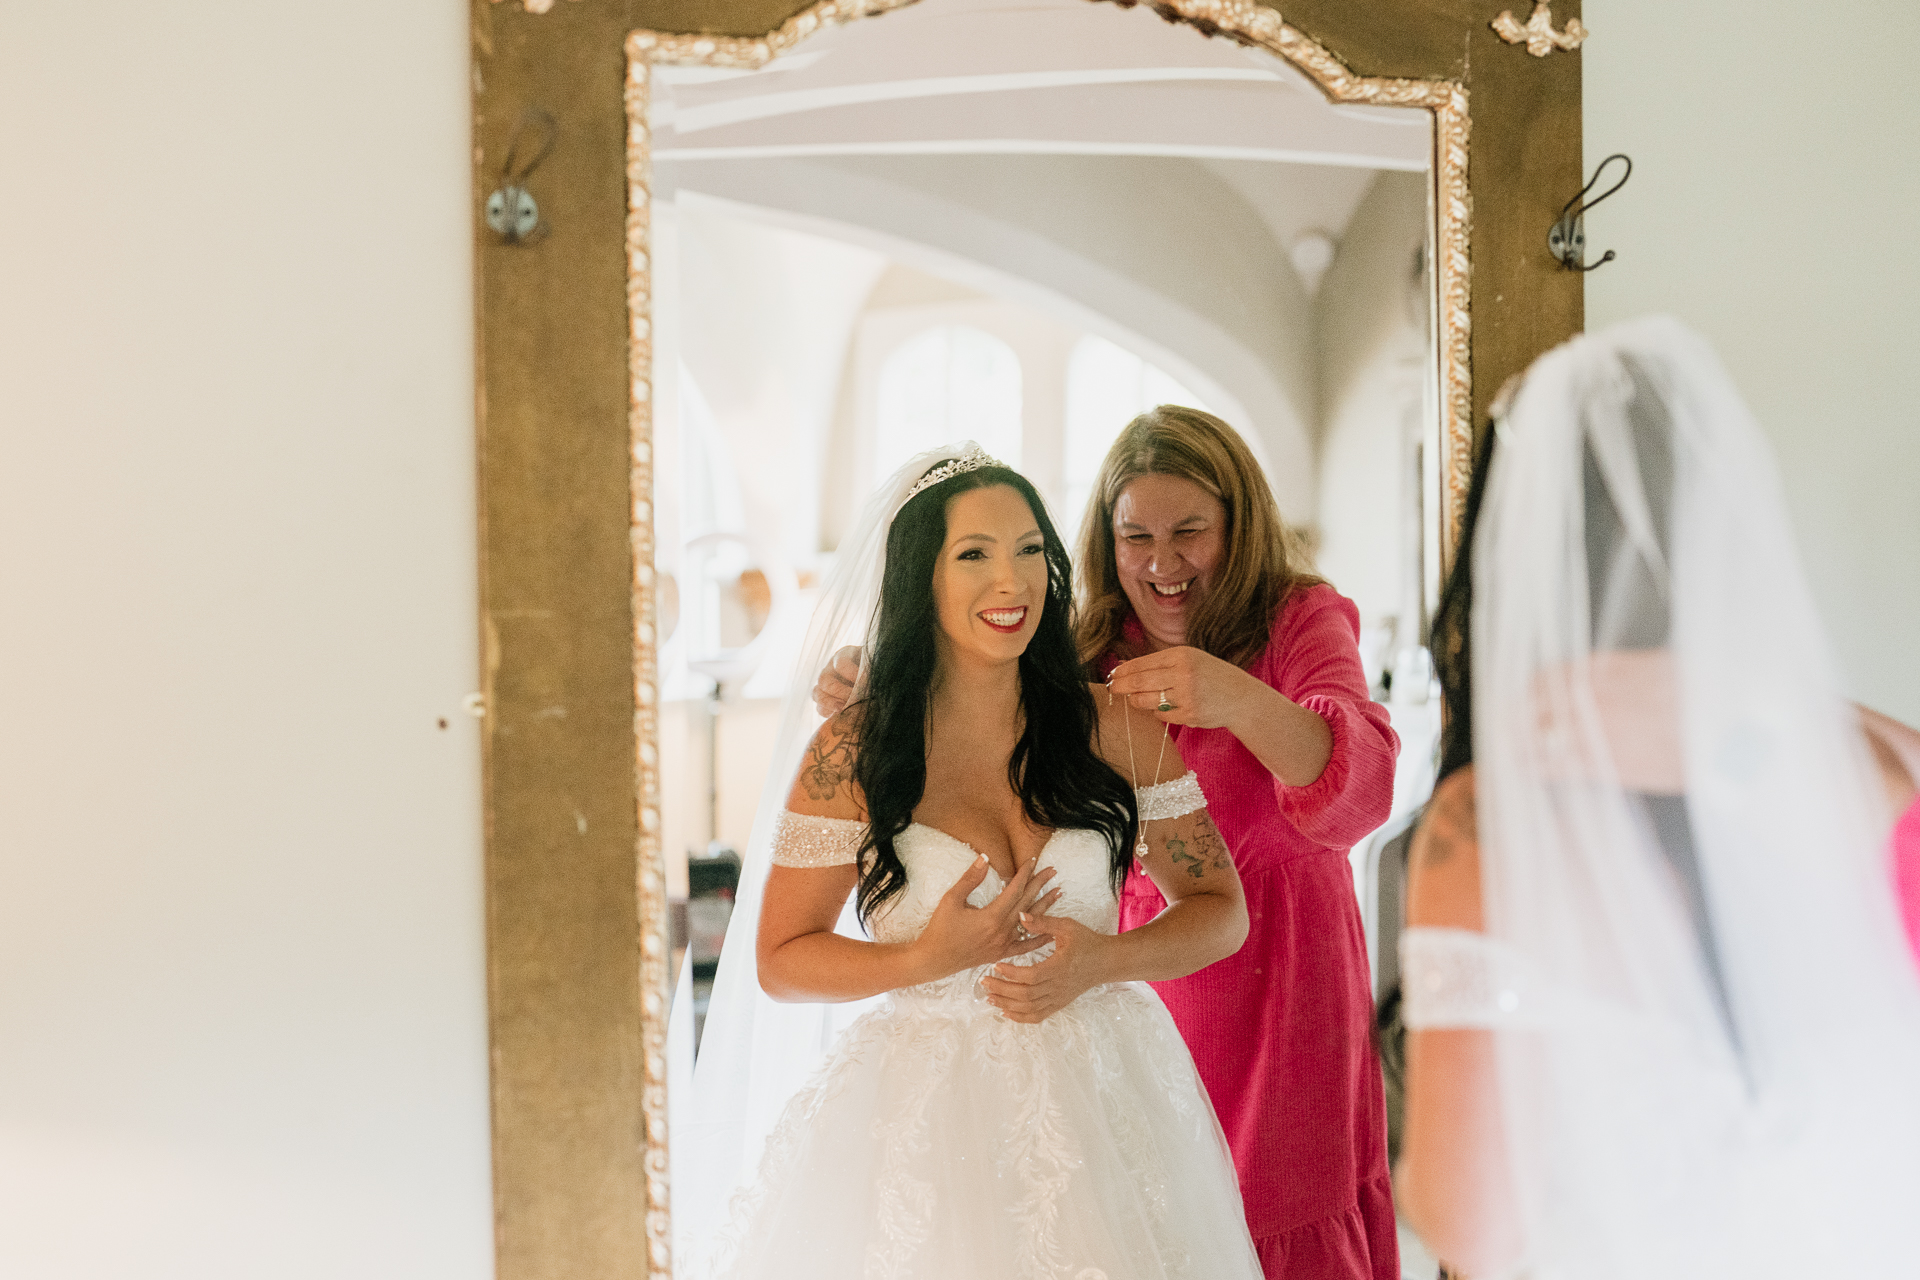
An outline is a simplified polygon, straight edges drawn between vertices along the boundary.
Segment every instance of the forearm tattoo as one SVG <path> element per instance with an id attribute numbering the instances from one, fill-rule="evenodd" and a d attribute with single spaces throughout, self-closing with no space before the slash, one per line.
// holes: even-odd
<path id="1" fill-rule="evenodd" d="M 1206 811 L 1201 811 L 1198 815 L 1189 839 L 1169 836 L 1165 842 L 1170 860 L 1176 869 L 1184 867 L 1192 879 L 1200 879 L 1209 871 L 1221 872 L 1231 866 L 1231 858 L 1224 842 Z"/>
<path id="2" fill-rule="evenodd" d="M 800 772 L 800 780 L 809 797 L 817 801 L 826 801 L 834 798 L 839 788 L 853 778 L 853 768 L 856 746 L 854 734 L 841 734 L 831 738 L 817 737 L 810 746 Z"/>

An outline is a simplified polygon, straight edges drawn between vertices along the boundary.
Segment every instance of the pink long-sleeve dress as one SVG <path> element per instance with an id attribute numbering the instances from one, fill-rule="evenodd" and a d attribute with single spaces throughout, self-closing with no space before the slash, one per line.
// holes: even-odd
<path id="1" fill-rule="evenodd" d="M 1916 961 L 1920 964 L 1920 798 L 1915 798 L 1896 825 L 1891 839 L 1895 885 L 1909 944 Z"/>
<path id="2" fill-rule="evenodd" d="M 1276 614 L 1269 646 L 1249 671 L 1328 723 L 1333 752 L 1319 779 L 1303 788 L 1284 785 L 1226 729 L 1173 728 L 1235 859 L 1249 905 L 1250 933 L 1240 952 L 1183 979 L 1155 984 L 1196 1061 L 1233 1153 L 1249 1225 L 1268 1280 L 1399 1280 L 1399 1268 L 1388 1164 L 1383 1079 L 1371 1041 L 1371 988 L 1363 930 L 1348 858 L 1350 848 L 1389 817 L 1398 743 L 1384 708 L 1370 700 L 1357 648 L 1358 610 L 1329 585 L 1296 590 Z M 1164 897 L 1136 865 L 1120 900 L 1120 928 L 1143 925 L 1164 909 Z M 1145 651 L 1138 619 L 1129 619 L 1124 636 L 1135 652 Z"/>

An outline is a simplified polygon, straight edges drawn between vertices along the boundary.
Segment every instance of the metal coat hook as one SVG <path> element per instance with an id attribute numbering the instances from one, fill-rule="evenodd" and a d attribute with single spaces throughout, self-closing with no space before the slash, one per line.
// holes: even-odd
<path id="1" fill-rule="evenodd" d="M 1624 187 L 1632 172 L 1632 160 L 1623 153 L 1615 153 L 1600 162 L 1588 184 L 1563 207 L 1562 213 L 1549 232 L 1548 245 L 1553 257 L 1569 270 L 1587 272 L 1615 259 L 1615 253 L 1610 249 L 1596 262 L 1589 264 L 1584 261 L 1586 242 L 1583 219 L 1587 212 Z M 1615 161 L 1621 161 L 1626 167 L 1619 180 L 1601 194 L 1589 201 L 1585 198 L 1598 183 L 1606 167 Z"/>
<path id="2" fill-rule="evenodd" d="M 557 125 L 550 113 L 538 107 L 529 107 L 523 112 L 510 137 L 498 185 L 485 201 L 486 224 L 509 245 L 529 245 L 543 239 L 549 227 L 541 218 L 536 200 L 526 186 L 527 180 L 551 151 L 557 138 Z M 516 169 L 516 159 L 530 130 L 537 132 L 539 140 L 530 159 Z"/>

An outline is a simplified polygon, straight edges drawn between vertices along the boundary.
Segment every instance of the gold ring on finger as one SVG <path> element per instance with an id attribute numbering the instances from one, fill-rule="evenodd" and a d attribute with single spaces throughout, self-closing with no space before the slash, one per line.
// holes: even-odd
<path id="1" fill-rule="evenodd" d="M 1163 713 L 1175 709 L 1168 699 L 1169 690 L 1162 690 L 1156 710 Z"/>

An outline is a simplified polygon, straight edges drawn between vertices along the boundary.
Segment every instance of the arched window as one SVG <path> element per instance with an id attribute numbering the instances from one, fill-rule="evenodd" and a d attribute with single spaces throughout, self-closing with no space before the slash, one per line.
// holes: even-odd
<path id="1" fill-rule="evenodd" d="M 878 378 L 874 475 L 877 483 L 917 453 L 958 439 L 974 439 L 990 454 L 1017 468 L 1021 457 L 1021 368 L 1016 354 L 1005 342 L 977 328 L 949 325 L 924 331 L 895 348 L 884 360 Z"/>
<path id="2" fill-rule="evenodd" d="M 1065 502 L 1061 512 L 1063 533 L 1073 544 L 1101 462 L 1122 428 L 1136 415 L 1165 402 L 1206 410 L 1199 398 L 1164 372 L 1133 353 L 1099 336 L 1087 335 L 1076 344 L 1068 362 L 1064 443 Z"/>

